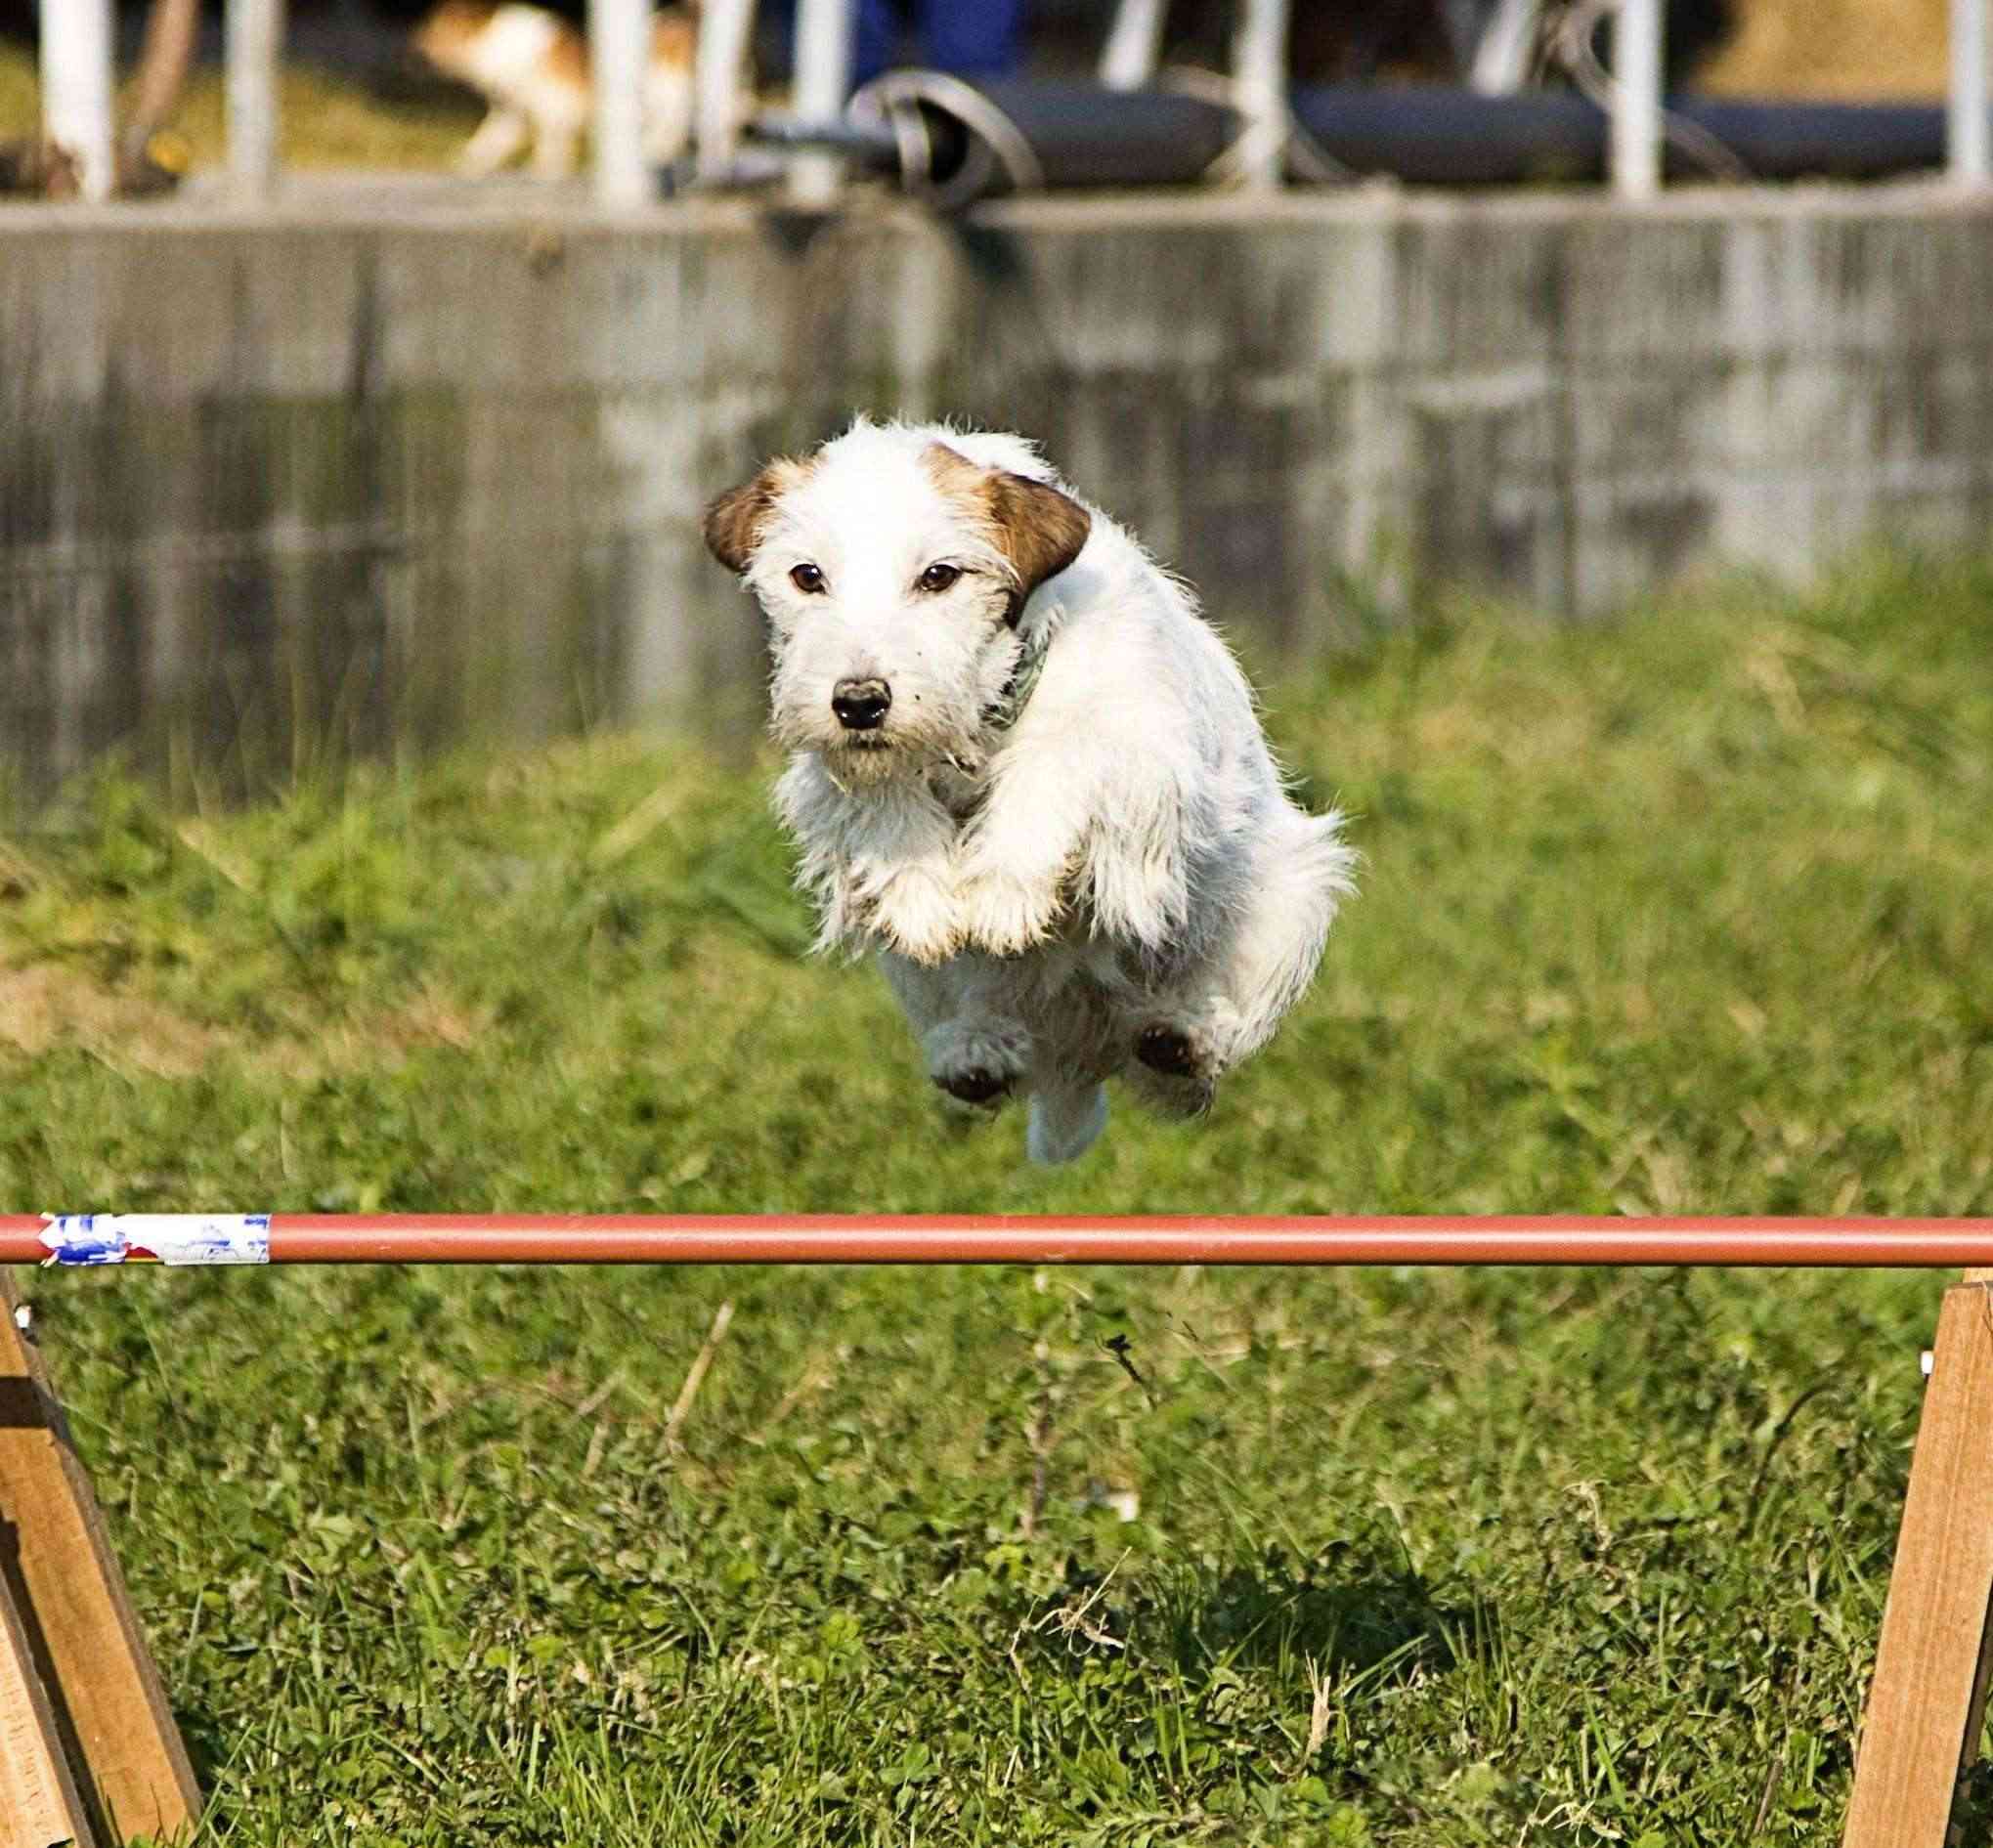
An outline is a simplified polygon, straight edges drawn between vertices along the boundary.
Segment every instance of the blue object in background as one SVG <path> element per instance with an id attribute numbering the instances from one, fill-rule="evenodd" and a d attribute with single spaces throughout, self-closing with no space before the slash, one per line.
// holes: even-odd
<path id="1" fill-rule="evenodd" d="M 921 65 L 973 78 L 1015 75 L 1021 63 L 1022 28 L 1026 0 L 858 0 L 854 30 L 853 82 L 858 85 L 902 63 L 901 45 L 910 22 L 917 32 L 911 60 Z M 764 76 L 779 80 L 791 75 L 796 0 L 773 0 L 759 8 L 758 58 Z"/>
<path id="2" fill-rule="evenodd" d="M 900 45 L 909 11 L 918 33 L 914 60 L 923 66 L 972 77 L 998 77 L 1014 74 L 1018 64 L 1024 0 L 858 0 L 854 51 L 854 82 L 863 83 L 901 62 Z"/>

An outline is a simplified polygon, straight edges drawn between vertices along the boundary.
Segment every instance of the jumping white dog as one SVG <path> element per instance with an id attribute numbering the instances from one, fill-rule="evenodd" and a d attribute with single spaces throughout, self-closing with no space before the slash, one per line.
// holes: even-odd
<path id="1" fill-rule="evenodd" d="M 962 1102 L 991 1107 L 1018 1090 L 1030 1094 L 1027 1149 L 1041 1163 L 1077 1157 L 1105 1125 L 1105 1079 L 1118 1074 L 1172 1115 L 1206 1110 L 1220 1075 L 1263 1046 L 1311 980 L 1355 865 L 1336 812 L 1311 817 L 1291 801 L 1259 726 L 1248 683 L 1184 584 L 1159 568 L 1129 534 L 1072 494 L 1021 437 L 861 420 L 803 460 L 779 460 L 707 509 L 709 547 L 752 588 L 773 626 L 772 733 L 791 753 L 776 804 L 801 849 L 800 877 L 820 903 L 822 947 L 874 948 L 921 1043 L 932 1083 Z"/>

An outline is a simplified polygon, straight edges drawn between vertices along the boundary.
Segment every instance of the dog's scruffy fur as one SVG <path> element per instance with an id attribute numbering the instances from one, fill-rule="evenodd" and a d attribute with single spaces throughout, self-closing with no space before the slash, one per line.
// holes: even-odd
<path id="1" fill-rule="evenodd" d="M 791 754 L 776 802 L 801 850 L 801 877 L 820 903 L 823 945 L 877 950 L 940 1090 L 973 1105 L 1029 1093 L 1028 1151 L 1036 1161 L 1059 1162 L 1083 1153 L 1104 1127 L 1110 1075 L 1175 1115 L 1207 1109 L 1220 1075 L 1260 1048 L 1310 982 L 1355 864 L 1336 813 L 1311 817 L 1288 798 L 1240 670 L 1182 582 L 1158 567 L 1130 535 L 1071 493 L 1023 438 L 863 420 L 802 460 L 778 460 L 707 510 L 708 545 L 756 593 L 773 627 L 772 732 Z"/>

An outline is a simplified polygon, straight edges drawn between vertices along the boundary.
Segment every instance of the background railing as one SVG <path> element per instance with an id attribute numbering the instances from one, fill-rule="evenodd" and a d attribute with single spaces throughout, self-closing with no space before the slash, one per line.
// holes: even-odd
<path id="1" fill-rule="evenodd" d="M 45 132 L 75 158 L 83 199 L 107 200 L 115 189 L 113 0 L 44 0 L 40 14 Z M 648 49 L 650 0 L 589 0 L 595 198 L 607 210 L 636 210 L 654 195 L 642 145 L 642 87 Z M 285 0 L 228 0 L 226 38 L 230 194 L 242 207 L 266 204 L 276 190 Z M 1617 0 L 1610 169 L 1615 192 L 1631 200 L 1653 195 L 1662 182 L 1664 0 Z M 1246 187 L 1266 191 L 1280 183 L 1286 140 L 1288 0 L 1242 0 L 1233 50 L 1234 98 L 1247 125 L 1235 168 Z M 700 182 L 722 185 L 734 169 L 739 130 L 738 75 L 754 21 L 755 0 L 705 0 L 697 67 Z M 1993 59 L 1993 0 L 1951 0 L 1950 175 L 1963 187 L 1993 184 L 1993 123 L 1989 123 L 1989 59 Z M 799 0 L 795 43 L 795 114 L 803 125 L 840 117 L 851 71 L 854 0 Z M 1155 78 L 1167 0 L 1121 0 L 1101 60 L 1100 80 L 1110 90 L 1140 89 Z M 1501 0 L 1489 21 L 1471 71 L 1474 88 L 1498 92 L 1518 88 L 1538 24 L 1542 0 Z M 840 176 L 836 154 L 810 150 L 791 155 L 791 194 L 797 203 L 821 205 L 834 196 Z"/>

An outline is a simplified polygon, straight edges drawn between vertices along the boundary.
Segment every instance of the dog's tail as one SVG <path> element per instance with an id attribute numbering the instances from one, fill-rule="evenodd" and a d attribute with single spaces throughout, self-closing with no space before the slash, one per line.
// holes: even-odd
<path id="1" fill-rule="evenodd" d="M 1108 1105 L 1105 1085 L 1084 1081 L 1064 1087 L 1035 1089 L 1030 1096 L 1026 1143 L 1028 1156 L 1035 1164 L 1054 1165 L 1076 1159 L 1092 1145 L 1106 1125 Z"/>

